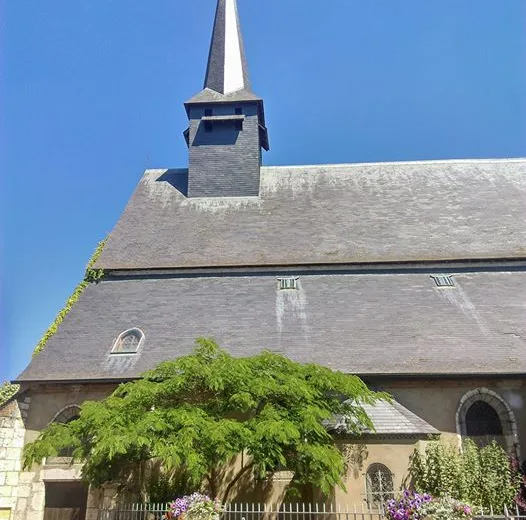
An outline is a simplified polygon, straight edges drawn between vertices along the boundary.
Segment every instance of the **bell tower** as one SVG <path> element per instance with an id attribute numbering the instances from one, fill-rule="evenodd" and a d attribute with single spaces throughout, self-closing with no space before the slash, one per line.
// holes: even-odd
<path id="1" fill-rule="evenodd" d="M 262 149 L 269 150 L 268 136 L 265 124 L 263 101 L 251 89 L 240 27 L 236 0 L 218 0 L 204 86 L 203 90 L 186 102 L 185 106 L 189 121 L 189 127 L 184 133 L 189 150 L 188 197 L 235 197 L 258 196 L 259 190 Z"/>

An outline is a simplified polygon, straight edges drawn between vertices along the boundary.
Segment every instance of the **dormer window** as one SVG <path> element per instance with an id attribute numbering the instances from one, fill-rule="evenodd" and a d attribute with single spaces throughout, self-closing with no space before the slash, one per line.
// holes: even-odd
<path id="1" fill-rule="evenodd" d="M 431 278 L 434 280 L 436 287 L 443 288 L 454 288 L 455 284 L 451 276 L 446 274 L 443 274 L 439 275 L 431 275 Z"/>
<path id="2" fill-rule="evenodd" d="M 297 289 L 298 283 L 298 278 L 296 277 L 286 277 L 284 278 L 278 278 L 278 286 L 280 290 L 293 290 Z"/>
<path id="3" fill-rule="evenodd" d="M 120 334 L 115 341 L 112 349 L 111 354 L 133 354 L 137 353 L 139 348 L 142 344 L 144 340 L 144 333 L 140 329 L 136 328 L 132 328 L 125 331 Z"/>

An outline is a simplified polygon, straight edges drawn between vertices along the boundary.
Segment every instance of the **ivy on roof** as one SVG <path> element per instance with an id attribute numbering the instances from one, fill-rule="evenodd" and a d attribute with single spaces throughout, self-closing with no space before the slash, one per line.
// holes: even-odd
<path id="1" fill-rule="evenodd" d="M 0 387 L 0 407 L 9 401 L 19 390 L 20 386 L 6 381 Z"/>
<path id="2" fill-rule="evenodd" d="M 101 268 L 97 270 L 92 268 L 102 251 L 107 239 L 103 239 L 98 245 L 90 259 L 87 265 L 83 280 L 79 283 L 71 295 L 66 302 L 64 308 L 60 311 L 35 348 L 33 353 L 33 357 L 39 354 L 44 348 L 49 338 L 53 336 L 64 319 L 75 303 L 76 303 L 86 287 L 91 283 L 100 281 L 104 277 L 104 272 Z"/>

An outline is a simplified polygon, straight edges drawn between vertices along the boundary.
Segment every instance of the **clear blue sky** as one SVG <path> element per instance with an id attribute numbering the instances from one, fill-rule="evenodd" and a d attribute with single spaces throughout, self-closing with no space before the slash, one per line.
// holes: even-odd
<path id="1" fill-rule="evenodd" d="M 84 266 L 96 244 L 110 232 L 145 167 L 186 167 L 188 154 L 181 134 L 187 125 L 182 102 L 201 89 L 216 0 L 0 0 L 0 201 L 3 238 L 1 251 L 0 380 L 16 377 L 29 360 L 33 348 L 83 274 Z M 427 159 L 526 156 L 526 0 L 238 0 L 254 90 L 265 99 L 271 149 L 264 159 L 267 164 L 297 164 Z"/>

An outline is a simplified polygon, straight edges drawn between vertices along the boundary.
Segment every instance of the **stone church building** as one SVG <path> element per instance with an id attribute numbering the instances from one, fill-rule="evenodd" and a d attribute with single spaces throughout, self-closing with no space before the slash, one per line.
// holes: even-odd
<path id="1" fill-rule="evenodd" d="M 270 147 L 263 100 L 255 94 L 250 83 L 235 0 L 218 0 L 204 89 L 185 103 L 189 124 L 184 134 L 189 154 L 188 168 L 146 170 L 93 267 L 104 270 L 103 279 L 89 284 L 43 350 L 16 379 L 21 391 L 0 409 L 0 518 L 46 520 L 58 509 L 80 512 L 79 520 L 95 520 L 98 506 L 117 500 L 112 489 L 89 490 L 79 481 L 80 467 L 70 465 L 67 457 L 47 460 L 30 471 L 21 471 L 20 449 L 52 421 L 71 421 L 84 401 L 104 398 L 122 381 L 132 380 L 162 361 L 190 353 L 197 337 L 211 337 L 235 356 L 248 356 L 267 348 L 301 362 L 313 362 L 361 376 L 371 388 L 388 391 L 395 400 L 368 408 L 376 430 L 348 442 L 365 448 L 347 476 L 348 494 L 337 491 L 333 499 L 338 505 L 374 503 L 376 493 L 401 489 L 412 450 L 422 441 L 440 435 L 456 441 L 467 435 L 483 442 L 496 438 L 509 452 L 524 456 L 526 435 L 526 159 L 451 160 L 355 164 L 262 166 L 262 155 Z M 254 489 L 240 489 L 237 500 L 259 500 Z M 283 484 L 277 479 L 274 500 L 279 500 Z"/>

